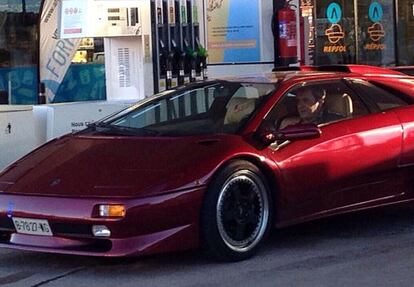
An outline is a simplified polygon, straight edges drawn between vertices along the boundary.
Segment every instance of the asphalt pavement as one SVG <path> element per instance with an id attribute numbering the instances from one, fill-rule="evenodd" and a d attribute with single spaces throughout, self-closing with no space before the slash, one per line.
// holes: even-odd
<path id="1" fill-rule="evenodd" d="M 219 263 L 213 261 L 197 250 L 128 259 L 108 259 L 28 252 L 0 249 L 0 286 L 65 286 L 69 287 L 94 286 L 109 286 L 113 287 L 132 286 L 260 286 L 365 286 L 414 286 L 414 208 L 389 208 L 379 210 L 335 217 L 275 231 L 257 255 L 246 261 L 234 263 Z"/>

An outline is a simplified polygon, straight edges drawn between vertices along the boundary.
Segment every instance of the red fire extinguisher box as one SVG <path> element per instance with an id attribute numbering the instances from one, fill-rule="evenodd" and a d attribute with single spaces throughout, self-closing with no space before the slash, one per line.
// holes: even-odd
<path id="1" fill-rule="evenodd" d="M 292 7 L 296 7 L 289 3 L 292 1 L 287 1 L 284 7 L 278 10 L 275 14 L 274 25 L 278 27 L 274 27 L 274 32 L 275 40 L 275 51 L 279 51 L 279 55 L 275 55 L 279 57 L 279 65 L 288 65 L 297 62 L 298 57 L 297 52 L 298 39 L 297 34 L 297 18 L 295 9 Z"/>

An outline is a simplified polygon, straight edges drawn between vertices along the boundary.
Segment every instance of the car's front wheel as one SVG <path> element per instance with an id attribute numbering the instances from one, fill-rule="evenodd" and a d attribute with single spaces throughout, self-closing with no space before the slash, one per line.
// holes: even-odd
<path id="1" fill-rule="evenodd" d="M 207 253 L 220 260 L 231 261 L 243 260 L 252 256 L 257 250 L 269 231 L 272 211 L 272 205 L 269 191 L 269 187 L 265 177 L 257 167 L 248 161 L 239 160 L 233 161 L 226 165 L 210 184 L 206 194 L 201 217 L 201 229 L 203 247 Z"/>

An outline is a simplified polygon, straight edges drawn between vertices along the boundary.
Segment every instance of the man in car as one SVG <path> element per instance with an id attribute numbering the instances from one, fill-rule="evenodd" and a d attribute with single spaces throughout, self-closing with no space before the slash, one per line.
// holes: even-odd
<path id="1" fill-rule="evenodd" d="M 326 97 L 326 90 L 320 90 L 316 91 L 313 87 L 304 87 L 297 90 L 296 96 L 296 100 L 297 110 L 301 119 L 300 122 L 303 123 L 310 123 L 319 124 L 337 120 L 341 118 L 341 116 L 335 113 L 333 113 L 324 108 L 324 105 Z"/>
<path id="2" fill-rule="evenodd" d="M 340 115 L 325 109 L 326 90 L 322 89 L 318 90 L 312 87 L 302 87 L 295 91 L 296 97 L 296 108 L 300 118 L 284 118 L 280 124 L 279 128 L 283 128 L 289 125 L 301 123 L 309 123 L 320 124 L 338 120 L 344 117 Z"/>

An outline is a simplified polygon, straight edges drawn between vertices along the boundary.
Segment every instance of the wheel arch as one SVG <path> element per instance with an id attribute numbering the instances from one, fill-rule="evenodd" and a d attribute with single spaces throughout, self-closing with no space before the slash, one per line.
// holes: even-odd
<path id="1" fill-rule="evenodd" d="M 259 157 L 254 155 L 248 154 L 241 154 L 228 159 L 222 162 L 216 169 L 213 174 L 210 178 L 207 184 L 207 190 L 214 180 L 220 173 L 225 167 L 225 166 L 231 162 L 240 160 L 249 162 L 257 167 L 263 174 L 268 184 L 270 189 L 269 191 L 271 199 L 273 212 L 272 224 L 275 226 L 276 221 L 277 207 L 278 193 L 280 190 L 280 182 L 278 179 L 276 174 L 272 171 L 272 167 L 264 161 Z M 203 199 L 204 200 L 204 194 Z"/>
<path id="2" fill-rule="evenodd" d="M 206 184 L 206 191 L 203 196 L 202 201 L 202 208 L 200 211 L 200 225 L 199 234 L 200 246 L 205 254 L 221 261 L 239 261 L 249 258 L 255 254 L 263 242 L 268 236 L 271 230 L 275 227 L 276 213 L 276 196 L 274 192 L 278 185 L 274 173 L 272 165 L 273 161 L 268 160 L 267 165 L 263 157 L 256 156 L 255 154 L 247 154 L 243 153 L 227 158 L 221 162 L 210 176 Z M 262 219 L 257 219 L 257 229 L 248 232 L 258 232 L 246 235 L 255 237 L 246 237 L 246 243 L 241 243 L 246 245 L 238 246 L 236 238 L 236 246 L 229 240 L 228 233 L 223 230 L 223 226 L 217 216 L 217 208 L 223 186 L 236 171 L 239 174 L 245 175 L 249 171 L 253 177 L 261 178 L 263 192 L 263 187 L 266 187 L 267 199 L 263 194 L 258 196 L 267 201 L 266 205 L 268 209 L 262 209 L 259 213 Z M 254 206 L 249 204 L 248 206 Z"/>
<path id="3" fill-rule="evenodd" d="M 271 167 L 259 158 L 254 156 L 248 155 L 243 155 L 231 159 L 228 161 L 239 160 L 244 160 L 249 162 L 253 164 L 258 167 L 265 177 L 270 187 L 272 192 L 270 195 L 275 196 L 274 192 L 279 190 L 279 182 L 274 172 L 273 172 Z M 275 200 L 275 197 L 271 199 Z"/>

